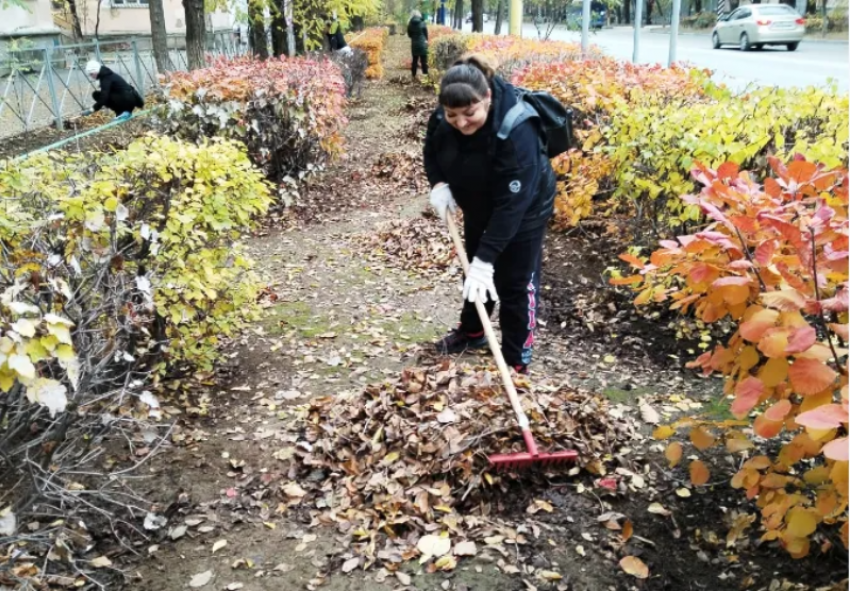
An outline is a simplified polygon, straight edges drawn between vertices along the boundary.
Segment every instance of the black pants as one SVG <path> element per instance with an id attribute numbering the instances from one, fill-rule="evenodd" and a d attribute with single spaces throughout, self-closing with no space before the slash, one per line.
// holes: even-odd
<path id="1" fill-rule="evenodd" d="M 512 241 L 497 259 L 494 266 L 494 283 L 499 299 L 499 317 L 502 334 L 502 352 L 508 365 L 514 367 L 531 363 L 536 324 L 543 242 L 546 230 L 545 226 L 530 236 Z M 478 335 L 484 331 L 474 304 L 464 302 L 460 326 L 461 330 L 471 335 Z M 470 260 L 474 257 L 482 232 L 465 227 L 465 244 Z M 488 301 L 485 305 L 488 313 L 492 314 L 495 304 Z"/>
<path id="2" fill-rule="evenodd" d="M 412 74 L 415 78 L 417 74 L 417 61 L 421 66 L 421 70 L 424 75 L 428 75 L 428 59 L 427 55 L 420 56 L 414 55 L 412 57 Z"/>
<path id="3" fill-rule="evenodd" d="M 126 112 L 132 113 L 135 108 L 140 107 L 138 97 L 134 95 L 116 94 L 110 95 L 109 100 L 102 105 L 113 111 L 116 115 L 120 115 Z M 101 91 L 94 91 L 92 95 L 93 98 L 97 103 L 101 102 Z"/>

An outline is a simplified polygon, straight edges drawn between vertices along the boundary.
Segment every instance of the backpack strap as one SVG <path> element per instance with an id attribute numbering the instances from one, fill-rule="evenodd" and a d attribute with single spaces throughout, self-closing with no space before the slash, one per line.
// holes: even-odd
<path id="1" fill-rule="evenodd" d="M 521 96 L 518 101 L 508 112 L 505 116 L 497 133 L 498 140 L 506 140 L 513 129 L 528 119 L 539 116 L 532 106 L 527 103 Z"/>

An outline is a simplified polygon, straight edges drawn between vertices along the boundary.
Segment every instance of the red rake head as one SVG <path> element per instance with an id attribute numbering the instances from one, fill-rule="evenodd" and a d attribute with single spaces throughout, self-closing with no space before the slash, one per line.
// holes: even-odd
<path id="1" fill-rule="evenodd" d="M 577 452 L 572 450 L 549 453 L 539 453 L 536 455 L 526 452 L 522 452 L 510 454 L 497 454 L 488 457 L 491 467 L 498 471 L 508 471 L 556 466 L 577 460 L 578 456 Z"/>

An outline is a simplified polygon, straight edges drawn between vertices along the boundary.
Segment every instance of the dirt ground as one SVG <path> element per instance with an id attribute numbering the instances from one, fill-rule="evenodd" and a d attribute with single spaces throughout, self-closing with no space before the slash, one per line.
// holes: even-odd
<path id="1" fill-rule="evenodd" d="M 726 538 L 731 526 L 746 521 L 740 493 L 727 484 L 739 460 L 719 452 L 712 460 L 713 481 L 684 498 L 676 491 L 689 486 L 686 469 L 667 469 L 661 445 L 647 437 L 652 426 L 641 421 L 637 405 L 650 404 L 666 418 L 696 412 L 725 417 L 717 380 L 702 380 L 680 369 L 688 353 L 668 335 L 634 314 L 622 297 L 607 294 L 577 302 L 577 293 L 606 291 L 602 271 L 613 263 L 610 250 L 598 249 L 592 236 L 552 236 L 547 244 L 543 323 L 532 381 L 542 379 L 606 394 L 614 412 L 633 418 L 644 435 L 627 454 L 636 471 L 617 474 L 620 484 L 617 493 L 598 487 L 590 474 L 555 474 L 521 483 L 494 504 L 499 515 L 536 533 L 506 554 L 486 549 L 449 572 L 427 573 L 413 560 L 393 575 L 376 570 L 341 573 L 341 535 L 316 523 L 306 509 L 281 507 L 271 485 L 281 474 L 276 452 L 293 440 L 286 428 L 290 409 L 314 397 L 357 391 L 417 363 L 425 345 L 455 324 L 460 299 L 458 269 L 422 272 L 363 249 L 363 242 L 393 221 L 415 220 L 427 207 L 427 190 L 418 164 L 419 142 L 414 103 L 426 104 L 434 98 L 420 85 L 402 84 L 406 39 L 393 37 L 386 58 L 387 80 L 367 84 L 362 99 L 349 107 L 348 156 L 315 181 L 296 206 L 248 244 L 268 283 L 264 318 L 229 348 L 219 382 L 200 397 L 196 410 L 171 409 L 178 418 L 171 448 L 166 448 L 148 465 L 138 489 L 158 502 L 170 525 L 122 559 L 128 589 L 175 591 L 189 588 L 194 576 L 210 571 L 203 589 L 259 591 L 316 588 L 332 591 L 401 589 L 474 591 L 564 590 L 801 590 L 825 588 L 847 576 L 847 554 L 836 550 L 794 562 L 773 544 L 759 544 L 758 521 L 735 538 Z M 617 563 L 626 554 L 639 557 L 649 566 L 650 577 L 642 581 L 624 574 Z M 635 534 L 623 545 L 620 528 L 628 519 Z M 534 501 L 546 501 L 553 511 L 527 512 Z M 653 503 L 663 505 L 664 514 L 647 510 Z M 560 577 L 540 578 L 541 568 Z"/>

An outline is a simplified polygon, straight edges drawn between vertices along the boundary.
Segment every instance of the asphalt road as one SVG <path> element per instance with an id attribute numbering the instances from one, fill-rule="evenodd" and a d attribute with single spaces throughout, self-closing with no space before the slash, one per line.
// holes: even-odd
<path id="1" fill-rule="evenodd" d="M 716 81 L 724 82 L 736 90 L 742 90 L 751 84 L 786 87 L 796 86 L 825 85 L 832 78 L 841 92 L 850 92 L 850 61 L 848 57 L 848 43 L 819 41 L 806 39 L 802 42 L 796 52 L 789 52 L 784 48 L 766 48 L 760 51 L 742 52 L 734 48 L 712 49 L 709 34 L 681 34 L 678 39 L 677 60 L 714 70 Z M 591 34 L 590 41 L 604 50 L 607 54 L 617 58 L 631 60 L 633 49 L 633 29 L 629 27 L 618 27 Z M 669 34 L 657 32 L 644 28 L 641 36 L 639 62 L 644 63 L 656 63 L 667 64 L 670 38 Z M 582 35 L 558 27 L 551 35 L 551 39 L 570 41 L 580 41 Z M 537 29 L 528 23 L 523 30 L 523 37 L 537 38 Z M 493 26 L 492 22 L 485 24 L 485 31 L 492 32 Z"/>

